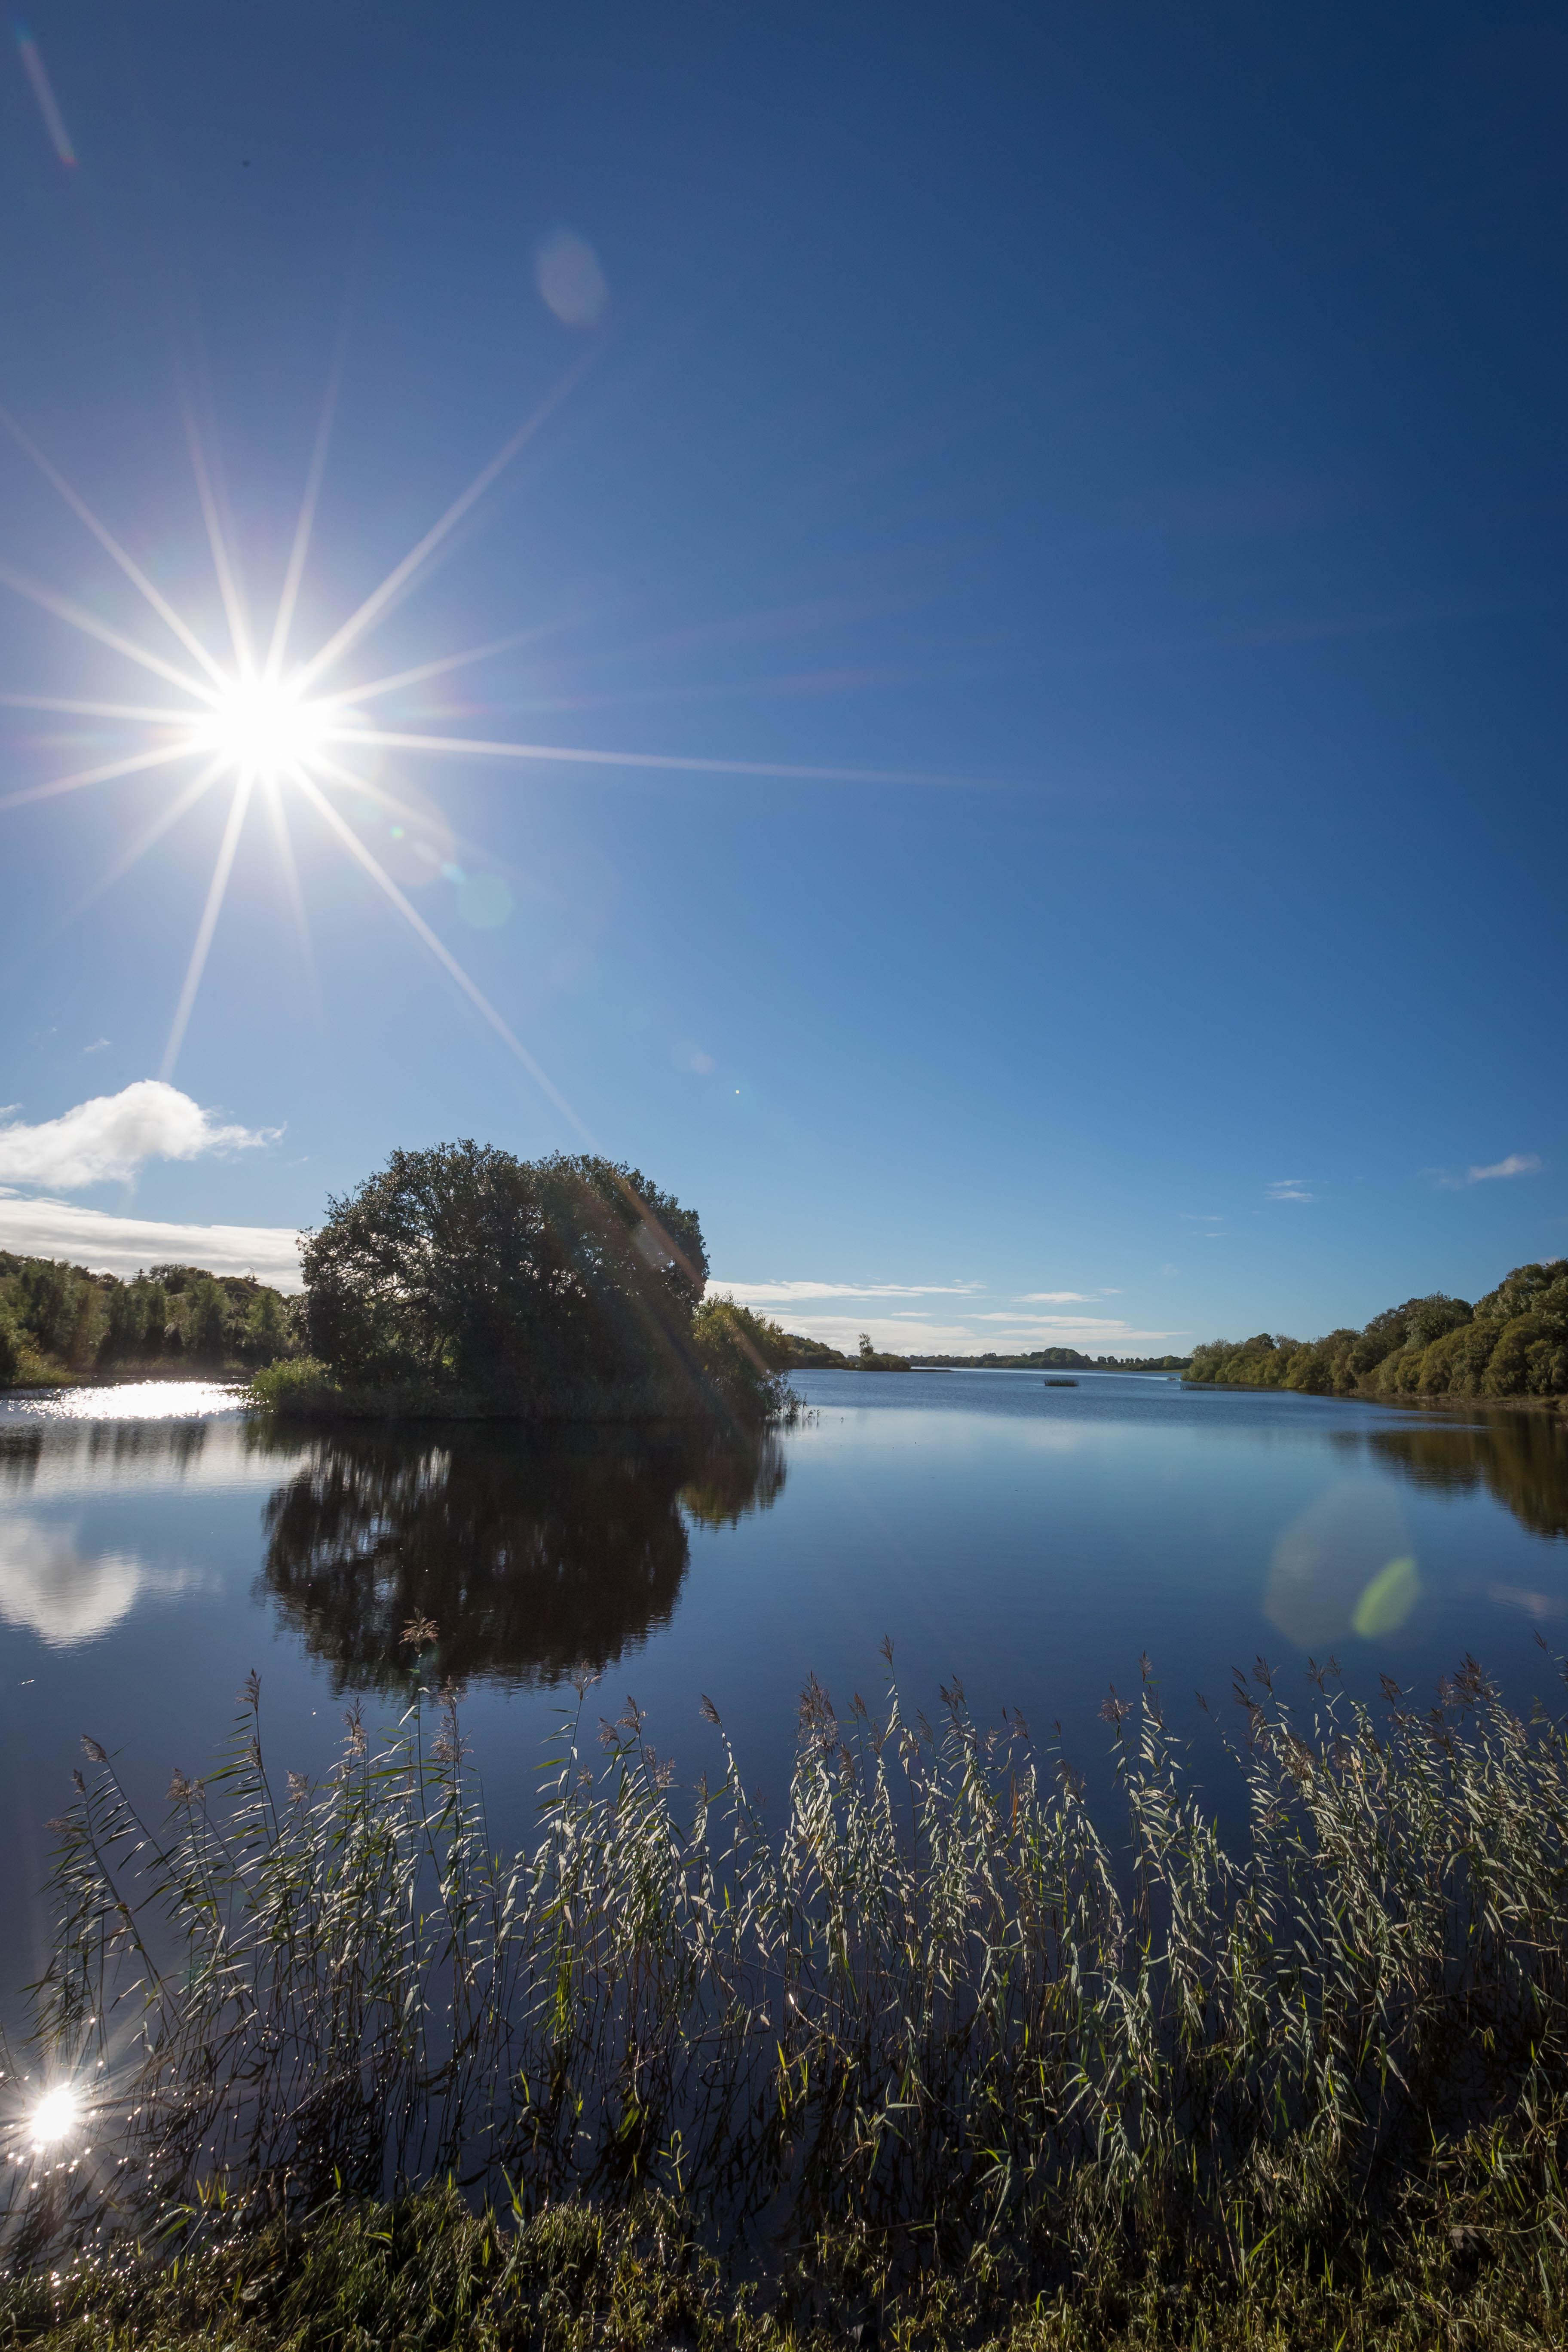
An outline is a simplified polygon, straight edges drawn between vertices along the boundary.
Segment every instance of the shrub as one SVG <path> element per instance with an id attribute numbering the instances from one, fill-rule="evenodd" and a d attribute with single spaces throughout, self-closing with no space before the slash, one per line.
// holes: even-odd
<path id="1" fill-rule="evenodd" d="M 791 1358 L 787 1336 L 774 1324 L 738 1303 L 720 1297 L 702 1301 L 693 1319 L 692 1335 L 698 1357 L 714 1389 L 741 1418 L 754 1422 L 770 1418 L 787 1409 L 791 1395 L 782 1370 Z"/>
<path id="2" fill-rule="evenodd" d="M 345 1405 L 345 1388 L 319 1359 L 304 1356 L 264 1365 L 252 1375 L 251 1392 L 258 1402 L 271 1411 L 283 1412 L 300 1408 L 318 1410 L 335 1405 L 342 1408 Z"/>

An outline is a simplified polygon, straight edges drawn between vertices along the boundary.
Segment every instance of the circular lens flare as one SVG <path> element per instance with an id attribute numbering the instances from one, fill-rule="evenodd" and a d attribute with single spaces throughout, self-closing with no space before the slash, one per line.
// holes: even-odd
<path id="1" fill-rule="evenodd" d="M 68 2137 L 79 2123 L 81 2110 L 78 2095 L 69 2084 L 60 2084 L 45 2093 L 34 2107 L 30 2120 L 31 2137 L 35 2147 L 41 2148 L 56 2144 Z"/>
<path id="2" fill-rule="evenodd" d="M 251 677 L 234 679 L 213 709 L 198 723 L 199 747 L 216 752 L 240 772 L 271 782 L 307 763 L 321 748 L 329 716 L 325 704 L 310 701 L 290 683 Z"/>

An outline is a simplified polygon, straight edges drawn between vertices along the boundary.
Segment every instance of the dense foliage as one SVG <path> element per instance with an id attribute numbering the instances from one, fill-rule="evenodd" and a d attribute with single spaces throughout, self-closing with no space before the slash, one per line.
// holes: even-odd
<path id="1" fill-rule="evenodd" d="M 300 1303 L 250 1276 L 219 1276 L 192 1265 L 159 1265 L 128 1281 L 60 1261 L 0 1253 L 0 1386 L 42 1383 L 66 1373 L 79 1375 L 123 1370 L 236 1370 L 271 1364 L 294 1353 L 300 1343 Z"/>
<path id="2" fill-rule="evenodd" d="M 1342 1328 L 1310 1343 L 1265 1332 L 1241 1342 L 1216 1340 L 1195 1349 L 1187 1377 L 1192 1382 L 1281 1388 L 1333 1396 L 1568 1397 L 1568 1260 L 1557 1259 L 1514 1268 L 1496 1289 L 1474 1304 L 1439 1293 L 1410 1299 L 1374 1317 L 1361 1331 Z"/>
<path id="3" fill-rule="evenodd" d="M 328 1219 L 303 1249 L 310 1360 L 258 1386 L 274 1408 L 329 1405 L 558 1419 L 671 1416 L 718 1406 L 759 1419 L 783 1402 L 777 1367 L 753 1341 L 740 1310 L 703 1299 L 708 1264 L 699 1217 L 633 1169 L 590 1154 L 525 1161 L 497 1149 L 465 1141 L 417 1151 L 400 1151 L 349 1196 L 330 1202 Z"/>
<path id="4" fill-rule="evenodd" d="M 1343 1700 L 1322 1672 L 1304 1713 L 1285 1703 L 1262 1663 L 1236 1686 L 1249 1850 L 1228 1853 L 1164 1726 L 1156 1690 L 1110 1701 L 1122 1828 L 1107 1842 L 1073 1773 L 1013 1719 L 986 1735 L 951 1691 L 942 1725 L 806 1690 L 797 1764 L 777 1821 L 766 1823 L 709 1707 L 720 1785 L 679 1804 L 635 1706 L 595 1735 L 590 1704 L 563 1721 L 534 1843 L 510 1859 L 495 1853 L 451 1692 L 376 1742 L 355 1711 L 340 1760 L 321 1783 L 270 1777 L 253 1679 L 231 1754 L 205 1784 L 175 1772 L 164 1825 L 140 1819 L 100 1747 L 58 1832 L 60 1931 L 43 1984 L 32 2078 L 79 2085 L 81 2132 L 39 2149 L 14 2061 L 4 2185 L 14 2265 L 0 2313 L 26 2332 L 133 2309 L 134 2279 L 114 2270 L 137 2244 L 182 2254 L 181 2273 L 147 2280 L 144 2343 L 185 2342 L 177 2281 L 229 2281 L 212 2340 L 242 2344 L 750 2345 L 822 2321 L 912 2348 L 1005 2333 L 1023 2345 L 1463 2346 L 1561 2341 L 1565 2264 L 1563 2151 L 1568 2128 L 1568 1726 L 1511 1714 L 1472 1664 L 1423 1712 L 1390 1684 L 1387 1716 Z M 451 2178 L 512 2208 L 500 2226 L 440 2195 Z M 718 2258 L 734 2252 L 761 2302 L 721 2297 Z M 356 2200 L 430 2190 L 361 2232 Z M 615 2278 L 654 2307 L 616 2309 Z"/>

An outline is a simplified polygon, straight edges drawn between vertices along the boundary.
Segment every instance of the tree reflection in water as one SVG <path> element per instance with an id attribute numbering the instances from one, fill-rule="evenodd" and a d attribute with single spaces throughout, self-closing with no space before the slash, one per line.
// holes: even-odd
<path id="1" fill-rule="evenodd" d="M 1400 1468 L 1416 1486 L 1452 1493 L 1485 1486 L 1531 1531 L 1547 1537 L 1568 1537 L 1568 1425 L 1554 1412 L 1499 1411 L 1479 1412 L 1460 1423 L 1436 1421 L 1419 1426 L 1405 1424 L 1367 1433 L 1366 1442 L 1375 1458 Z"/>
<path id="2" fill-rule="evenodd" d="M 604 1669 L 672 1614 L 689 1561 L 688 1519 L 715 1528 L 773 1504 L 784 1482 L 784 1453 L 776 1435 L 721 1439 L 684 1426 L 585 1429 L 536 1437 L 483 1423 L 445 1425 L 438 1432 L 344 1430 L 313 1443 L 303 1465 L 268 1501 L 264 1585 L 342 1689 L 385 1688 L 405 1681 L 410 1673 L 548 1685 L 579 1667 Z M 405 1632 L 422 1620 L 437 1628 L 424 1650 Z"/>

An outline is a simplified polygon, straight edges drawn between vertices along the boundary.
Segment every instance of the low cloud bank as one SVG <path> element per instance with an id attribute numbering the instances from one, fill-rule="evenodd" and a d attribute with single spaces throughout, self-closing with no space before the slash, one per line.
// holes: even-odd
<path id="1" fill-rule="evenodd" d="M 1100 1303 L 1114 1291 L 1030 1293 L 1005 1310 L 983 1308 L 985 1286 L 978 1282 L 936 1285 L 855 1284 L 810 1280 L 759 1282 L 713 1280 L 709 1284 L 709 1296 L 726 1296 L 765 1313 L 796 1332 L 853 1353 L 860 1332 L 867 1331 L 878 1347 L 893 1352 L 955 1354 L 1024 1353 L 1048 1346 L 1073 1347 L 1087 1354 L 1152 1355 L 1183 1351 L 1191 1332 L 1141 1329 L 1121 1319 L 1070 1313 L 1047 1314 L 1028 1311 L 1037 1304 Z M 962 1299 L 963 1319 L 939 1319 L 941 1307 L 881 1305 L 881 1301 Z M 840 1302 L 871 1302 L 855 1314 L 845 1313 Z"/>
<path id="2" fill-rule="evenodd" d="M 298 1235 L 291 1229 L 220 1224 L 184 1224 L 125 1217 L 50 1199 L 26 1199 L 0 1193 L 0 1248 L 13 1253 L 67 1259 L 93 1270 L 128 1276 L 154 1263 L 193 1264 L 221 1274 L 248 1274 L 282 1290 L 296 1291 L 302 1287 Z"/>

